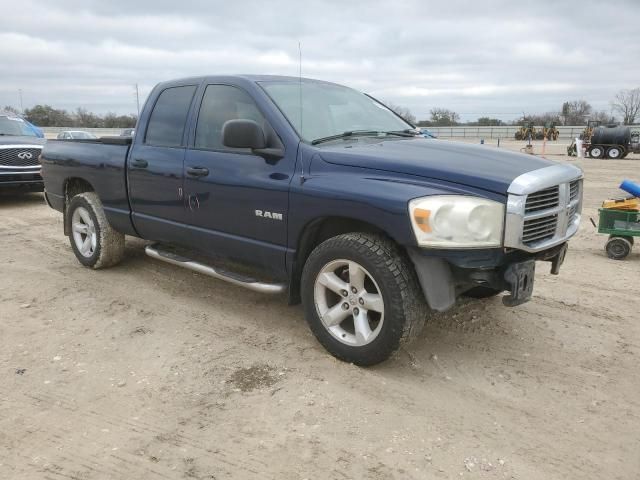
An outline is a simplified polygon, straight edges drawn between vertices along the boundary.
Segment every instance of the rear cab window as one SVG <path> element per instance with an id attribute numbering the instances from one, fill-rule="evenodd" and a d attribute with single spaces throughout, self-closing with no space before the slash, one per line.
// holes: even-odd
<path id="1" fill-rule="evenodd" d="M 158 97 L 149 118 L 144 141 L 147 145 L 167 147 L 180 147 L 184 145 L 183 138 L 186 125 L 187 116 L 197 87 L 194 85 L 187 85 L 185 86 L 169 87 L 162 91 Z"/>

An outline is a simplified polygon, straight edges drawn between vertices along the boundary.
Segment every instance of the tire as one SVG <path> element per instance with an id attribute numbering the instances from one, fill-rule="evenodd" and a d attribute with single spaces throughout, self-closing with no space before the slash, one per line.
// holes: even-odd
<path id="1" fill-rule="evenodd" d="M 480 299 L 490 298 L 499 295 L 503 290 L 498 290 L 490 287 L 482 286 L 476 286 L 465 292 L 462 295 L 469 298 Z"/>
<path id="2" fill-rule="evenodd" d="M 589 156 L 592 158 L 598 158 L 598 159 L 603 157 L 605 152 L 604 148 L 599 146 L 592 146 L 589 150 Z"/>
<path id="3" fill-rule="evenodd" d="M 360 233 L 349 233 L 330 238 L 314 249 L 304 265 L 301 285 L 302 301 L 306 319 L 313 333 L 326 350 L 338 359 L 361 366 L 371 366 L 384 361 L 403 344 L 416 337 L 422 329 L 428 310 L 413 267 L 406 255 L 390 240 L 380 235 Z"/>
<path id="4" fill-rule="evenodd" d="M 107 220 L 101 202 L 95 192 L 86 192 L 73 197 L 68 208 L 66 218 L 71 246 L 78 261 L 86 267 L 98 269 L 114 266 L 121 261 L 124 255 L 124 249 L 125 243 L 123 234 L 113 229 Z"/>
<path id="5" fill-rule="evenodd" d="M 627 257 L 630 253 L 632 249 L 632 244 L 627 238 L 621 237 L 611 237 L 606 244 L 605 249 L 609 258 L 616 260 L 622 260 Z"/>
<path id="6" fill-rule="evenodd" d="M 614 147 L 609 147 L 606 152 L 606 158 L 613 159 L 619 159 L 623 158 L 624 154 L 624 149 L 618 146 L 612 146 Z"/>
<path id="7" fill-rule="evenodd" d="M 625 236 L 611 235 L 610 234 L 609 239 L 617 238 L 621 238 L 627 241 L 631 244 L 632 248 L 634 245 L 634 237 L 630 236 Z"/>

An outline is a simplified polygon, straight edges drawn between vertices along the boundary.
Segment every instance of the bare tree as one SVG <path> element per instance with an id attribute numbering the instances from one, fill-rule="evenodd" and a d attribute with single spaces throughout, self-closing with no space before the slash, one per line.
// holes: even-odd
<path id="1" fill-rule="evenodd" d="M 455 112 L 447 109 L 441 108 L 434 108 L 430 110 L 431 117 L 431 121 L 432 125 L 437 126 L 453 126 L 457 124 L 459 120 L 459 115 Z"/>
<path id="2" fill-rule="evenodd" d="M 411 112 L 408 108 L 397 105 L 389 102 L 385 105 L 392 110 L 398 115 L 408 122 L 415 126 L 416 122 L 416 118 Z"/>
<path id="3" fill-rule="evenodd" d="M 640 112 L 640 88 L 634 88 L 636 89 L 622 90 L 615 95 L 615 99 L 612 102 L 612 107 L 623 116 L 623 123 L 626 125 L 630 125 L 634 123 L 636 118 Z"/>
<path id="4" fill-rule="evenodd" d="M 544 112 L 546 113 L 530 115 L 525 117 L 521 121 L 528 120 L 539 126 L 544 126 L 552 124 L 558 125 L 561 123 L 560 118 L 557 112 Z"/>
<path id="5" fill-rule="evenodd" d="M 11 106 L 5 106 L 4 108 L 0 108 L 0 111 L 4 111 L 9 113 L 18 114 L 19 114 L 19 111 L 15 108 Z"/>
<path id="6" fill-rule="evenodd" d="M 562 108 L 562 114 L 564 118 L 564 125 L 582 125 L 586 124 L 586 117 L 591 114 L 592 108 L 588 102 L 584 100 L 575 100 L 573 101 L 568 101 L 563 103 Z"/>
<path id="7" fill-rule="evenodd" d="M 612 114 L 603 110 L 601 111 L 594 111 L 590 119 L 598 121 L 602 124 L 612 124 L 616 123 L 616 119 L 615 118 Z"/>
<path id="8" fill-rule="evenodd" d="M 77 126 L 81 127 L 90 128 L 98 128 L 102 126 L 102 119 L 97 115 L 93 113 L 88 111 L 84 108 L 78 107 L 74 115 Z"/>

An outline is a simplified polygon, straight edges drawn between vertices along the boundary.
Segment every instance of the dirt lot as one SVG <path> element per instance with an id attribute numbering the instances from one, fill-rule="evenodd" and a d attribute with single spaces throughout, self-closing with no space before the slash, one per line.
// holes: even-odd
<path id="1" fill-rule="evenodd" d="M 97 272 L 80 267 L 62 233 L 61 216 L 44 205 L 41 194 L 0 198 L 0 479 L 305 479 L 438 479 L 640 479 L 640 288 L 640 250 L 622 263 L 605 258 L 603 237 L 585 220 L 559 277 L 548 275 L 548 264 L 540 264 L 533 301 L 514 310 L 503 307 L 499 299 L 464 303 L 446 315 L 435 315 L 419 339 L 386 363 L 369 370 L 338 362 L 324 352 L 306 327 L 300 307 L 287 307 L 284 298 L 263 296 L 144 257 L 142 240 L 128 239 L 126 260 L 116 268 Z M 601 199 L 619 194 L 615 186 L 624 178 L 639 180 L 640 157 L 621 161 L 579 160 L 586 173 L 585 217 L 593 216 Z"/>

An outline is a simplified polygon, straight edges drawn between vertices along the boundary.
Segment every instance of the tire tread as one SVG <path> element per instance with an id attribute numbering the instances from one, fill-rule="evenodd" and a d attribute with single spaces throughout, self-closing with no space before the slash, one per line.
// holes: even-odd
<path id="1" fill-rule="evenodd" d="M 311 253 L 304 267 L 302 287 L 303 296 L 306 300 L 305 311 L 309 325 L 320 342 L 336 357 L 361 365 L 371 365 L 381 362 L 402 345 L 407 343 L 418 336 L 424 326 L 427 308 L 416 274 L 408 257 L 395 243 L 383 235 L 367 233 L 347 233 L 330 238 L 321 244 Z M 320 321 L 309 321 L 309 315 L 317 315 L 314 305 L 309 306 L 309 294 L 306 289 L 313 289 L 313 279 L 309 278 L 313 272 L 307 271 L 315 259 L 333 250 L 351 250 L 355 255 L 368 258 L 376 270 L 390 272 L 394 285 L 390 288 L 398 293 L 401 301 L 395 301 L 385 306 L 385 321 L 390 318 L 398 319 L 402 329 L 399 335 L 389 339 L 380 351 L 370 352 L 355 360 L 333 350 L 323 339 L 323 334 L 316 329 L 324 329 Z"/>
<path id="2" fill-rule="evenodd" d="M 84 204 L 89 207 L 90 212 L 94 217 L 98 239 L 97 255 L 90 258 L 83 258 L 76 250 L 72 234 L 69 235 L 73 250 L 76 256 L 81 263 L 89 268 L 98 269 L 107 268 L 117 264 L 124 258 L 125 240 L 125 235 L 117 231 L 109 224 L 101 202 L 98 196 L 95 192 L 85 192 L 74 196 L 69 204 L 69 209 L 67 217 L 70 223 L 73 210 L 77 204 Z"/>

